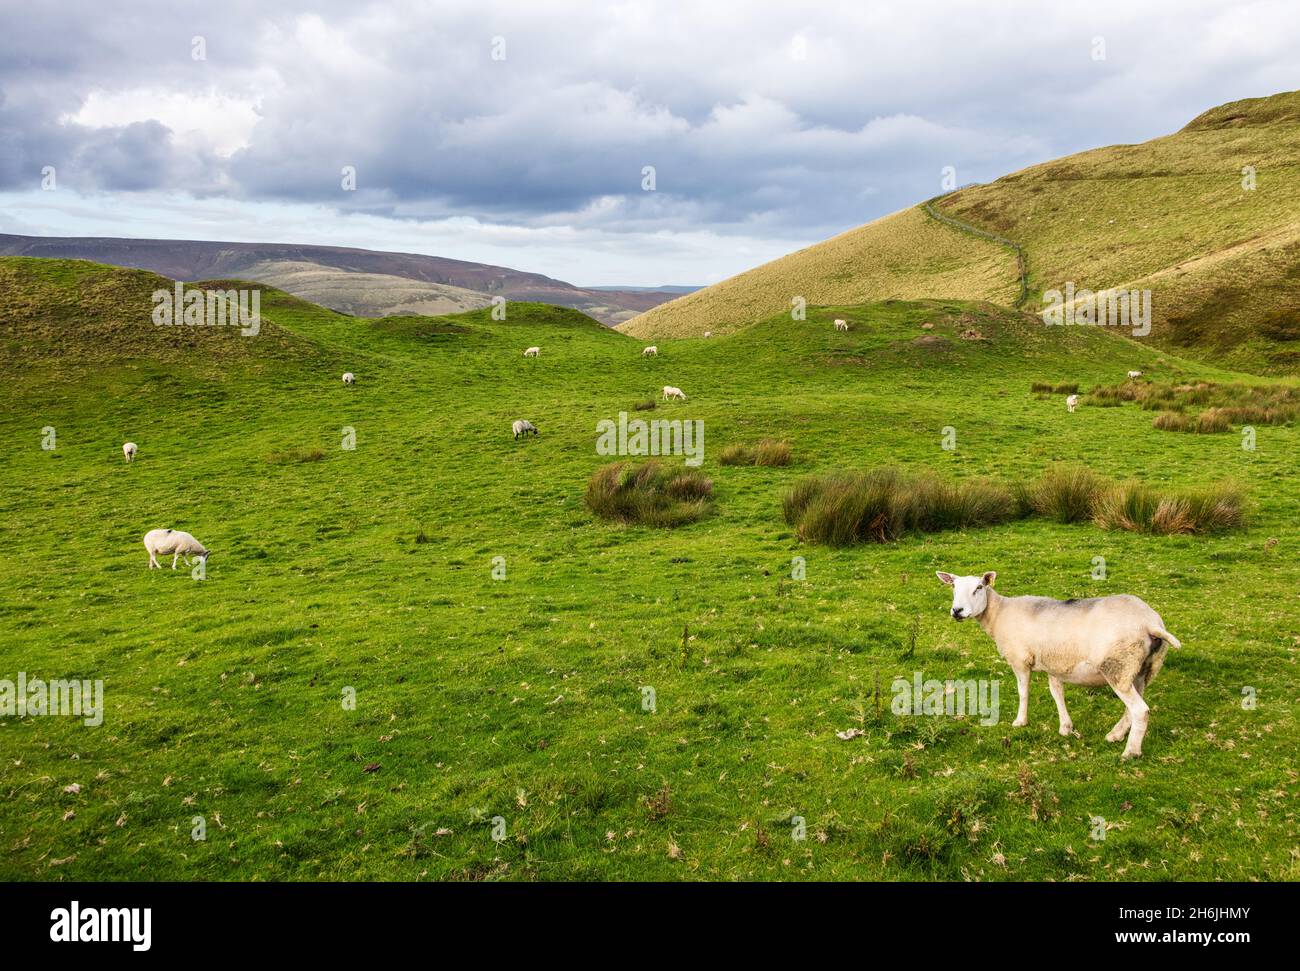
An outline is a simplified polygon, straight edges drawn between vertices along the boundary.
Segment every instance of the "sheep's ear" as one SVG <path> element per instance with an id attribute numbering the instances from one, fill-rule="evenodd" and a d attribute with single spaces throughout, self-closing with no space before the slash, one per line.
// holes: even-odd
<path id="1" fill-rule="evenodd" d="M 945 585 L 953 586 L 955 582 L 955 577 L 947 572 L 937 571 L 936 575 Z"/>
<path id="2" fill-rule="evenodd" d="M 986 586 L 993 587 L 997 575 L 995 571 L 990 571 L 983 574 L 983 582 Z"/>

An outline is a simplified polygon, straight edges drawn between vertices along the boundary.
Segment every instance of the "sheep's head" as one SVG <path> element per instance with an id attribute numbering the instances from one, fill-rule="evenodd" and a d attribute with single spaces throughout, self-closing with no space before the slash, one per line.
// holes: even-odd
<path id="1" fill-rule="evenodd" d="M 943 572 L 937 572 L 938 579 L 953 588 L 952 618 L 959 621 L 978 616 L 984 612 L 988 604 L 988 591 L 993 586 L 997 573 L 990 571 L 978 576 L 956 576 Z"/>

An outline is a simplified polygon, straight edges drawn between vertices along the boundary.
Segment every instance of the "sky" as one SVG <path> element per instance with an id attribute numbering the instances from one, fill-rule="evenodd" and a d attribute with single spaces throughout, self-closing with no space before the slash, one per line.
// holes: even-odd
<path id="1" fill-rule="evenodd" d="M 818 2 L 701 0 L 686 3 L 460 0 L 408 2 L 234 0 L 223 3 L 0 0 L 0 232 L 328 244 L 430 254 L 539 272 L 582 285 L 706 285 L 940 193 L 945 181 L 986 181 L 1041 161 L 1102 145 L 1143 141 L 1176 130 L 1210 106 L 1300 88 L 1300 11 L 1294 0 L 1179 0 Z"/>

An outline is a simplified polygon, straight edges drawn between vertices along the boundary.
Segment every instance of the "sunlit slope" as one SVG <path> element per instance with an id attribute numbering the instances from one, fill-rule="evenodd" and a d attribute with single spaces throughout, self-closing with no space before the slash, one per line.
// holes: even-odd
<path id="1" fill-rule="evenodd" d="M 1045 291 L 1072 281 L 1076 287 L 1098 290 L 1119 286 L 1152 290 L 1152 340 L 1161 345 L 1184 348 L 1250 369 L 1294 371 L 1300 362 L 1300 162 L 1300 92 L 1232 103 L 1206 112 L 1177 133 L 1138 145 L 1109 146 L 1024 170 L 987 185 L 966 188 L 940 201 L 940 211 L 1018 241 L 1027 250 L 1032 307 Z M 1254 190 L 1248 185 L 1248 166 L 1254 168 Z"/>
<path id="2" fill-rule="evenodd" d="M 942 225 L 917 209 L 901 211 L 647 311 L 619 327 L 624 333 L 643 338 L 697 336 L 730 332 L 790 309 L 792 299 L 801 295 L 809 305 L 843 305 L 879 300 L 953 297 L 1012 304 L 1019 292 L 1015 256 L 1010 249 Z"/>
<path id="3" fill-rule="evenodd" d="M 306 261 L 262 261 L 239 271 L 241 277 L 267 283 L 314 303 L 355 316 L 366 317 L 407 314 L 436 315 L 468 311 L 490 305 L 491 297 L 485 293 L 451 285 L 414 280 L 389 274 L 348 271 Z"/>
<path id="4" fill-rule="evenodd" d="M 1077 289 L 1137 288 L 1153 291 L 1152 343 L 1256 372 L 1294 372 L 1300 368 L 1300 164 L 1300 92 L 1232 103 L 1207 111 L 1178 132 L 1141 144 L 1104 147 L 1035 166 L 986 184 L 961 189 L 935 203 L 941 213 L 1020 244 L 1028 260 L 1028 309 L 1040 308 L 1043 292 L 1073 283 Z M 660 307 L 633 320 L 623 330 L 639 337 L 696 335 L 735 329 L 787 308 L 793 295 L 803 295 L 812 303 L 855 302 L 899 296 L 982 299 L 1011 304 L 1019 294 L 1012 250 L 934 222 L 920 208 L 897 213 Z"/>

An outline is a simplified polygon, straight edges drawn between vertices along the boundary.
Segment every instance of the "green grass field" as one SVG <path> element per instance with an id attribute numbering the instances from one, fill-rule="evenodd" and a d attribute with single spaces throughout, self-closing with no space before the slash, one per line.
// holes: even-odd
<path id="1" fill-rule="evenodd" d="M 1261 426 L 1255 451 L 1241 449 L 1241 436 L 1161 433 L 1136 405 L 1066 411 L 1062 397 L 1031 394 L 1032 381 L 1114 384 L 1132 367 L 1155 379 L 1249 380 L 1093 329 L 1052 327 L 989 305 L 932 301 L 812 308 L 805 323 L 778 316 L 732 336 L 659 342 L 659 357 L 642 359 L 642 343 L 565 309 L 513 303 L 504 322 L 480 310 L 453 318 L 353 319 L 268 292 L 261 336 L 238 336 L 153 329 L 137 297 L 157 279 L 56 262 L 4 260 L 1 298 L 0 677 L 103 679 L 106 712 L 98 729 L 66 717 L 0 718 L 0 879 L 734 880 L 738 879 L 1035 880 L 1296 880 L 1300 496 L 1293 484 L 1300 429 Z M 1106 476 L 1186 487 L 1237 477 L 1251 495 L 1251 528 L 1215 537 L 1157 537 L 1037 520 L 839 550 L 801 544 L 780 516 L 783 491 L 807 473 L 888 465 L 952 477 L 1031 478 L 1055 460 L 1081 461 Z M 1103 738 L 1122 710 L 1110 690 L 1066 689 L 1078 738 L 1061 739 L 1044 675 L 1034 675 L 1028 727 L 1014 729 L 1015 679 L 977 625 L 952 623 L 936 571 L 998 570 L 1000 591 L 1070 597 L 1126 592 L 1146 598 L 1183 643 L 1146 694 L 1154 710 L 1142 760 L 1125 763 Z M 600 418 L 702 418 L 717 510 L 700 522 L 672 530 L 606 525 L 582 506 Z M 891 681 L 923 677 L 1000 680 L 1001 721 L 891 715 Z M 189 530 L 213 550 L 205 578 L 147 569 L 142 534 L 160 525 Z M 788 440 L 795 458 L 788 467 L 720 466 L 725 445 Z M 632 412 L 667 383 L 683 388 L 689 400 Z M 512 419 L 532 419 L 541 436 L 513 441 Z M 111 312 L 73 294 L 120 292 Z M 806 579 L 791 579 L 793 557 L 806 558 Z M 1105 557 L 1107 580 L 1092 580 L 1094 557 Z M 129 467 L 120 452 L 128 439 L 141 449 Z M 56 429 L 57 448 L 41 449 L 44 427 Z"/>

